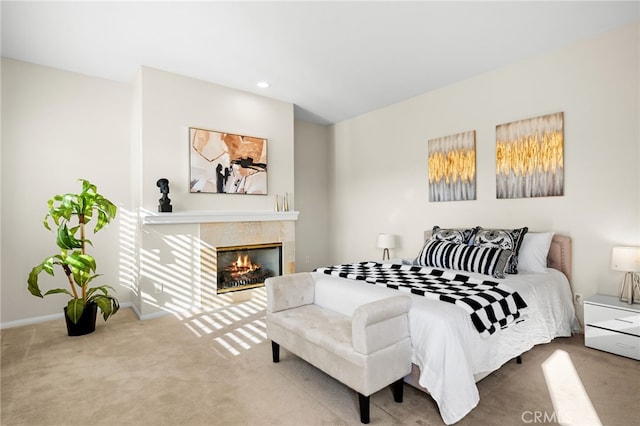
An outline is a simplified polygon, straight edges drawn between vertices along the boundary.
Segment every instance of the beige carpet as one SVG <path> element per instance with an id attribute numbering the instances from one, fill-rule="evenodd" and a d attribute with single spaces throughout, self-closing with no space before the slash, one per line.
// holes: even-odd
<path id="1" fill-rule="evenodd" d="M 131 309 L 124 309 L 105 323 L 99 316 L 96 332 L 87 336 L 67 337 L 63 320 L 1 330 L 1 425 L 348 425 L 360 425 L 357 394 L 283 349 L 279 365 L 271 363 L 271 346 L 265 335 L 263 296 L 249 301 L 219 307 L 209 312 L 170 316 L 139 322 Z M 479 383 L 481 402 L 459 425 L 509 425 L 555 423 L 557 418 L 542 368 L 543 363 L 557 355 L 568 353 L 563 369 L 575 369 L 597 416 L 583 423 L 626 426 L 639 423 L 640 362 L 585 348 L 581 334 L 537 347 L 523 356 L 523 365 L 511 362 Z M 443 425 L 435 403 L 425 394 L 405 385 L 404 403 L 394 403 L 389 388 L 374 394 L 371 399 L 371 425 Z M 583 404 L 578 387 L 557 372 L 550 373 L 568 386 L 569 401 Z"/>

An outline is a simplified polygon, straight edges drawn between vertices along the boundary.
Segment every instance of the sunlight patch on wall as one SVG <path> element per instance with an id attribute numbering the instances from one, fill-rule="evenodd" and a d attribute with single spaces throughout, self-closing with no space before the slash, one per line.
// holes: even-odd
<path id="1" fill-rule="evenodd" d="M 152 245 L 156 248 L 142 250 L 140 254 L 141 268 L 141 286 L 140 290 L 143 302 L 169 312 L 176 313 L 187 310 L 199 305 L 200 297 L 198 286 L 193 285 L 198 279 L 200 256 L 198 239 L 188 234 L 163 235 L 159 233 L 148 232 L 145 237 L 151 241 L 156 240 Z"/>
<path id="2" fill-rule="evenodd" d="M 136 260 L 136 246 L 135 241 L 137 222 L 137 215 L 129 210 L 125 209 L 121 206 L 118 209 L 119 231 L 119 276 L 118 280 L 121 285 L 137 294 L 137 288 L 138 266 Z"/>

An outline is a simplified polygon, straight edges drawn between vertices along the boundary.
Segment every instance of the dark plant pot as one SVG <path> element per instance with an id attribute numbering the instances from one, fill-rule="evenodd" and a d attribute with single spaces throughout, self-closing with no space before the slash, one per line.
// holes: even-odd
<path id="1" fill-rule="evenodd" d="M 68 336 L 79 336 L 89 334 L 95 331 L 95 326 L 98 308 L 96 303 L 90 303 L 85 306 L 82 314 L 77 323 L 73 323 L 66 314 L 67 308 L 64 308 L 64 314 L 67 326 Z"/>

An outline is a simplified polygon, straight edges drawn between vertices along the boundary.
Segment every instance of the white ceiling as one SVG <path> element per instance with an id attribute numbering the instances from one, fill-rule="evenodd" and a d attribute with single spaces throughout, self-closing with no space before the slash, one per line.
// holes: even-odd
<path id="1" fill-rule="evenodd" d="M 560 47 L 639 20 L 640 1 L 502 2 L 364 2 L 360 1 L 338 2 L 167 2 L 108 2 L 2 1 L 1 5 L 2 56 L 127 83 L 132 82 L 137 69 L 143 65 L 294 103 L 297 119 L 325 124 L 341 121 Z M 262 79 L 272 83 L 269 89 L 258 89 L 255 84 Z"/>

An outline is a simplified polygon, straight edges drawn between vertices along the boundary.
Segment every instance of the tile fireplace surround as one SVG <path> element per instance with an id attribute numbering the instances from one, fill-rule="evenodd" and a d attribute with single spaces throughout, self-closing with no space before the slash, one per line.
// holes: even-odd
<path id="1" fill-rule="evenodd" d="M 158 213 L 149 212 L 142 215 L 142 223 L 144 227 L 150 226 L 158 231 L 164 230 L 168 231 L 172 226 L 166 227 L 156 225 L 185 225 L 193 228 L 200 246 L 200 261 L 199 282 L 193 282 L 194 287 L 199 288 L 201 307 L 205 308 L 214 303 L 222 295 L 216 295 L 216 247 L 220 247 L 275 243 L 282 243 L 282 274 L 295 273 L 295 223 L 299 213 L 291 211 L 286 212 L 266 211 L 216 211 L 202 212 L 192 211 L 188 212 Z M 237 293 L 249 292 L 252 290 L 245 290 Z"/>

